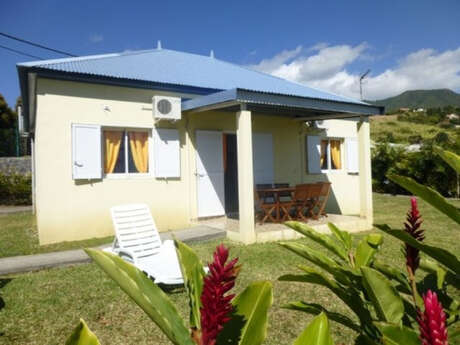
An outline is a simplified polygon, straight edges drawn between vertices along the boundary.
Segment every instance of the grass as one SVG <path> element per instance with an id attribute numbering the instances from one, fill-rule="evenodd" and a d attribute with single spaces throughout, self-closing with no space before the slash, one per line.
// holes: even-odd
<path id="1" fill-rule="evenodd" d="M 4 257 L 34 254 L 73 249 L 98 246 L 112 241 L 114 237 L 108 237 L 81 241 L 65 242 L 55 244 L 40 246 L 38 240 L 38 234 L 35 222 L 35 216 L 28 212 L 3 215 L 0 216 L 0 257 Z"/>
<path id="2" fill-rule="evenodd" d="M 7 277 L 0 281 L 0 293 L 6 306 L 0 311 L 0 344 L 63 344 L 80 317 L 84 318 L 93 331 L 97 334 L 102 344 L 160 344 L 170 344 L 167 340 L 145 314 L 94 264 L 86 264 L 77 266 L 44 270 L 39 272 Z M 275 243 L 259 244 L 244 246 L 226 241 L 231 247 L 231 255 L 239 257 L 243 266 L 236 289 L 240 290 L 253 280 L 270 279 L 274 285 L 274 304 L 270 311 L 268 333 L 265 344 L 270 345 L 292 344 L 296 337 L 310 320 L 310 316 L 299 312 L 285 310 L 280 307 L 285 303 L 294 300 L 304 300 L 322 304 L 333 310 L 347 312 L 346 307 L 325 289 L 306 284 L 295 284 L 275 281 L 282 274 L 296 272 L 295 265 L 305 262 Z M 419 205 L 423 216 L 427 243 L 439 245 L 455 253 L 460 253 L 460 244 L 457 225 L 423 202 Z M 409 203 L 409 198 L 374 194 L 375 223 L 387 223 L 391 226 L 401 228 Z M 379 257 L 398 266 L 403 266 L 400 243 L 385 236 L 385 242 Z M 332 327 L 335 342 L 351 344 L 354 333 L 333 322 Z M 210 260 L 212 252 L 218 242 L 212 241 L 191 245 L 205 262 Z M 183 316 L 187 319 L 188 307 L 184 292 L 169 295 Z M 362 238 L 365 234 L 358 234 L 357 239 Z M 300 240 L 311 244 L 307 239 Z"/>
<path id="3" fill-rule="evenodd" d="M 383 116 L 379 116 L 371 117 L 370 125 L 371 139 L 377 142 L 387 141 L 390 135 L 391 140 L 389 142 L 409 144 L 409 137 L 420 136 L 422 140 L 431 139 L 436 136 L 440 132 L 446 132 L 453 139 L 459 135 L 459 131 L 455 129 L 444 129 L 438 126 L 434 125 L 414 123 L 397 120 L 397 115 L 387 115 Z"/>

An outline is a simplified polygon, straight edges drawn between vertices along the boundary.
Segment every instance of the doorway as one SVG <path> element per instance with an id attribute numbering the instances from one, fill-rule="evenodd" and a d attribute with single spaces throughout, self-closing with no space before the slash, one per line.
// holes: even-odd
<path id="1" fill-rule="evenodd" d="M 224 170 L 225 192 L 225 212 L 227 216 L 232 218 L 237 216 L 239 210 L 238 191 L 238 173 L 237 150 L 237 143 L 236 134 L 224 133 L 223 136 L 223 158 Z"/>

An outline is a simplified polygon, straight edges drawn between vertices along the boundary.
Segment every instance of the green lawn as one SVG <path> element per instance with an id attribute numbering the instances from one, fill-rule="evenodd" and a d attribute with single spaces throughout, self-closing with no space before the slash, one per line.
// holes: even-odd
<path id="1" fill-rule="evenodd" d="M 170 344 L 158 329 L 145 315 L 95 264 L 85 264 L 72 267 L 59 268 L 21 275 L 6 277 L 0 281 L 0 293 L 6 306 L 0 311 L 0 344 L 62 344 L 81 316 L 88 324 L 97 335 L 103 345 L 116 344 Z M 300 258 L 283 249 L 275 243 L 244 246 L 225 241 L 231 248 L 231 255 L 239 257 L 243 267 L 237 285 L 238 291 L 253 280 L 268 279 L 274 282 L 274 303 L 270 313 L 268 335 L 265 344 L 276 345 L 291 344 L 310 319 L 308 315 L 298 312 L 283 310 L 280 306 L 289 301 L 301 299 L 326 305 L 328 309 L 346 311 L 346 307 L 326 290 L 312 285 L 277 282 L 276 278 L 283 274 L 296 271 L 294 266 L 303 262 Z M 460 250 L 458 226 L 421 201 L 420 208 L 423 216 L 427 243 L 440 245 L 458 254 Z M 374 194 L 375 223 L 385 222 L 394 227 L 401 227 L 410 203 L 408 197 L 396 197 Z M 403 266 L 400 243 L 385 237 L 385 242 L 380 257 L 397 265 Z M 350 331 L 333 322 L 333 336 L 337 344 L 341 343 L 352 344 L 353 335 Z M 218 241 L 192 244 L 204 261 L 209 261 L 211 253 Z M 183 292 L 170 295 L 184 317 L 188 314 L 188 305 Z"/>
<path id="2" fill-rule="evenodd" d="M 112 241 L 114 237 L 110 237 L 81 241 L 69 242 L 40 246 L 38 242 L 38 235 L 35 223 L 35 216 L 28 212 L 5 215 L 0 215 L 0 257 L 4 257 L 42 253 L 64 250 L 98 246 Z"/>

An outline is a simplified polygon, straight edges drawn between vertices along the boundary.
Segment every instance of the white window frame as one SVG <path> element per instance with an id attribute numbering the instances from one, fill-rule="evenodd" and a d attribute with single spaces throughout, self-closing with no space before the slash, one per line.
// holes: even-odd
<path id="1" fill-rule="evenodd" d="M 104 131 L 108 130 L 117 131 L 121 131 L 127 134 L 129 132 L 148 132 L 148 155 L 149 159 L 148 164 L 148 173 L 130 173 L 128 170 L 128 161 L 129 163 L 128 154 L 128 147 L 129 143 L 128 139 L 128 135 L 124 135 L 123 145 L 125 145 L 125 173 L 104 173 L 103 178 L 111 179 L 142 178 L 153 178 L 153 168 L 152 164 L 153 160 L 153 148 L 152 129 L 148 128 L 122 127 L 105 126 L 101 128 L 102 154 L 103 163 L 105 160 L 105 154 Z"/>
<path id="2" fill-rule="evenodd" d="M 320 140 L 320 145 L 321 145 L 323 141 L 327 140 L 328 141 L 326 149 L 327 169 L 322 169 L 320 166 L 322 174 L 323 173 L 336 173 L 345 171 L 344 162 L 345 164 L 344 155 L 344 138 L 334 137 L 321 137 Z M 331 140 L 336 140 L 340 141 L 340 146 L 341 164 L 341 168 L 339 169 L 331 169 L 332 164 L 331 164 L 330 143 Z"/>

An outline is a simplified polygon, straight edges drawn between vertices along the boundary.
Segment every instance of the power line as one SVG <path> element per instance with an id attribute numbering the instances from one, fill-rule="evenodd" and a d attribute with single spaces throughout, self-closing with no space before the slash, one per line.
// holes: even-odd
<path id="1" fill-rule="evenodd" d="M 72 57 L 76 57 L 77 56 L 63 51 L 47 47 L 40 44 L 36 43 L 20 38 L 4 33 L 0 32 L 0 35 L 8 38 L 11 39 L 24 43 L 43 49 L 44 49 L 55 52 L 60 54 L 65 55 Z"/>
<path id="2" fill-rule="evenodd" d="M 2 48 L 9 51 L 22 55 L 30 57 L 41 60 L 45 60 L 43 58 L 26 53 L 1 45 L 0 44 L 0 48 Z"/>

